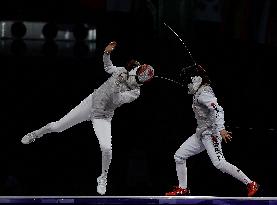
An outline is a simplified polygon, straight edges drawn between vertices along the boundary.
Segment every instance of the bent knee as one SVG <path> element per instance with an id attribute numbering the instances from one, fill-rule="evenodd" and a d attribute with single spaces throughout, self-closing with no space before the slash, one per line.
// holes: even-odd
<path id="1" fill-rule="evenodd" d="M 174 156 L 175 163 L 180 164 L 184 164 L 186 162 L 186 158 L 178 155 L 176 153 Z"/>

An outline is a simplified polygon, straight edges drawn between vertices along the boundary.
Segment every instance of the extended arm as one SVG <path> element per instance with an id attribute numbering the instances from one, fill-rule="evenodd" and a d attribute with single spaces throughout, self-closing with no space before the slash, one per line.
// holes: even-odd
<path id="1" fill-rule="evenodd" d="M 114 73 L 117 69 L 117 67 L 113 65 L 111 60 L 110 57 L 111 52 L 114 50 L 117 44 L 117 43 L 113 41 L 114 42 L 109 43 L 106 47 L 104 51 L 103 58 L 104 68 L 106 72 L 110 74 Z"/>

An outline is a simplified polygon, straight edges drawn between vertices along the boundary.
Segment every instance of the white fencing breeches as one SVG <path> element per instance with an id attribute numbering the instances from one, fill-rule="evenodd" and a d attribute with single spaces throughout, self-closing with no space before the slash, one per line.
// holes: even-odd
<path id="1" fill-rule="evenodd" d="M 112 149 L 111 138 L 112 140 L 111 131 L 111 119 L 91 119 L 92 99 L 92 94 L 86 98 L 78 105 L 67 114 L 59 120 L 55 122 L 52 122 L 41 128 L 35 131 L 38 136 L 41 136 L 48 133 L 55 132 L 61 132 L 75 125 L 84 121 L 92 120 L 94 131 L 97 137 L 102 153 L 102 174 L 107 174 L 108 170 L 112 157 Z"/>
<path id="2" fill-rule="evenodd" d="M 61 132 L 68 129 L 73 126 L 84 121 L 90 120 L 90 116 L 92 104 L 92 99 L 91 94 L 86 98 L 78 105 L 74 108 L 67 114 L 59 120 L 55 122 L 52 122 L 43 127 L 38 130 L 35 131 L 38 136 L 41 136 L 48 133 L 55 132 Z"/>
<path id="3" fill-rule="evenodd" d="M 183 188 L 187 188 L 187 174 L 186 159 L 203 151 L 206 150 L 209 157 L 215 167 L 224 173 L 227 173 L 236 178 L 245 184 L 247 184 L 252 181 L 239 169 L 235 166 L 226 161 L 223 154 L 221 144 L 222 138 L 219 136 L 213 136 L 210 134 L 205 134 L 200 137 L 194 134 L 185 141 L 175 153 L 174 157 L 176 164 L 176 169 L 179 182 L 179 186 Z"/>

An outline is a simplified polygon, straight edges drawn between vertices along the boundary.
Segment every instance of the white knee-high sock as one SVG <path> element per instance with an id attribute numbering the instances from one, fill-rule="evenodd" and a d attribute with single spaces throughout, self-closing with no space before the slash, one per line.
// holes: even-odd
<path id="1" fill-rule="evenodd" d="M 102 151 L 102 176 L 106 178 L 107 178 L 109 167 L 111 163 L 112 157 L 112 151 L 106 151 L 108 152 Z"/>
<path id="2" fill-rule="evenodd" d="M 239 169 L 235 166 L 226 161 L 225 161 L 223 166 L 221 167 L 223 168 L 220 168 L 221 171 L 226 173 L 232 176 L 245 184 L 247 184 L 253 181 L 251 180 Z"/>
<path id="3" fill-rule="evenodd" d="M 176 162 L 176 170 L 179 183 L 179 187 L 184 188 L 184 189 L 187 188 L 187 172 L 186 161 L 182 162 L 184 163 L 180 163 Z"/>
<path id="4" fill-rule="evenodd" d="M 54 123 L 50 123 L 48 124 L 43 127 L 39 129 L 34 131 L 35 134 L 39 137 L 41 137 L 46 134 L 53 132 L 54 130 L 52 129 L 53 125 L 52 124 Z"/>

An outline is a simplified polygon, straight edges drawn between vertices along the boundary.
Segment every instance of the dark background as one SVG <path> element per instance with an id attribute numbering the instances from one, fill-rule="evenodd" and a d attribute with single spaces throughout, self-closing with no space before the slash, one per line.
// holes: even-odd
<path id="1" fill-rule="evenodd" d="M 260 196 L 276 196 L 277 171 L 276 162 L 276 111 L 274 98 L 276 90 L 274 69 L 277 56 L 277 29 L 276 2 L 272 0 L 233 1 L 229 0 L 178 0 L 174 1 L 156 0 L 125 0 L 115 1 L 79 0 L 55 1 L 11 0 L 1 4 L 2 10 L 0 20 L 42 21 L 60 23 L 86 23 L 95 27 L 97 31 L 96 48 L 93 53 L 88 53 L 88 44 L 76 40 L 75 45 L 68 49 L 68 55 L 62 55 L 55 41 L 48 44 L 49 52 L 32 53 L 32 41 L 14 40 L 10 48 L 0 49 L 1 75 L 1 144 L 0 195 L 96 195 L 96 179 L 101 171 L 101 153 L 97 140 L 90 122 L 85 122 L 61 133 L 52 133 L 30 145 L 22 145 L 20 141 L 24 135 L 62 117 L 109 77 L 103 70 L 102 55 L 104 47 L 112 40 L 116 40 L 119 46 L 112 55 L 114 65 L 122 66 L 131 57 L 154 66 L 156 74 L 173 78 L 177 80 L 182 67 L 191 65 L 191 61 L 181 42 L 163 25 L 164 20 L 175 30 L 186 43 L 196 61 L 206 65 L 212 80 L 215 92 L 225 111 L 226 127 L 233 132 L 233 142 L 222 145 L 226 159 L 240 168 L 252 179 L 261 184 Z M 107 195 L 162 195 L 177 183 L 175 164 L 173 156 L 178 147 L 195 131 L 195 121 L 191 106 L 191 97 L 186 94 L 186 89 L 167 81 L 156 79 L 142 87 L 141 97 L 133 103 L 125 105 L 117 109 L 112 124 L 113 146 L 113 158 L 110 170 Z M 188 159 L 188 183 L 193 195 L 234 196 L 246 196 L 246 190 L 243 184 L 215 169 L 205 152 Z"/>

